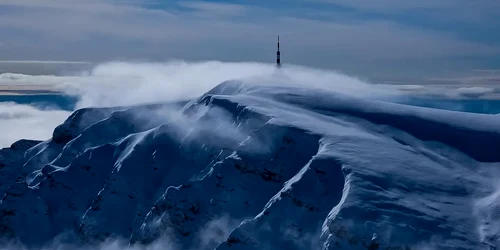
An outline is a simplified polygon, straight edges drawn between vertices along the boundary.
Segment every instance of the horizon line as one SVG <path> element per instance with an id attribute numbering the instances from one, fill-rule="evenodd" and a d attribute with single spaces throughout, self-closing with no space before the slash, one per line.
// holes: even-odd
<path id="1" fill-rule="evenodd" d="M 12 64 L 26 64 L 30 63 L 35 64 L 78 64 L 92 64 L 92 62 L 82 61 L 53 61 L 49 60 L 45 61 L 41 60 L 0 60 L 0 63 L 4 63 L 5 64 L 9 63 Z"/>

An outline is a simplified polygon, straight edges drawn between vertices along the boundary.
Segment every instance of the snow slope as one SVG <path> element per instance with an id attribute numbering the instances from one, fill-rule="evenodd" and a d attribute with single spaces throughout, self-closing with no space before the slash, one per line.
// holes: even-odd
<path id="1" fill-rule="evenodd" d="M 0 233 L 7 242 L 15 240 L 29 247 L 40 247 L 56 241 L 73 245 L 102 243 L 110 239 L 121 239 L 128 245 L 149 245 L 167 241 L 173 249 L 365 249 L 374 235 L 381 249 L 487 249 L 499 246 L 500 190 L 495 184 L 500 157 L 500 119 L 496 116 L 420 108 L 384 102 L 368 101 L 336 93 L 293 87 L 250 85 L 235 80 L 222 83 L 199 98 L 188 102 L 148 104 L 125 107 L 80 109 L 54 130 L 53 138 L 44 142 L 20 141 L 0 152 Z"/>

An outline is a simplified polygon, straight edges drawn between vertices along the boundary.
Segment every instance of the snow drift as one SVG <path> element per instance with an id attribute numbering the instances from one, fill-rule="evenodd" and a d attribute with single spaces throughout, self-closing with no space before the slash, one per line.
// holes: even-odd
<path id="1" fill-rule="evenodd" d="M 188 101 L 162 102 L 129 106 L 79 109 L 54 130 L 52 138 L 42 142 L 22 140 L 0 152 L 0 234 L 7 244 L 37 248 L 50 247 L 55 242 L 76 248 L 100 245 L 116 239 L 121 247 L 161 246 L 176 249 L 365 249 L 375 233 L 381 249 L 482 249 L 489 246 L 499 248 L 498 209 L 500 203 L 494 170 L 500 160 L 500 119 L 496 116 L 427 109 L 363 99 L 326 90 L 295 85 L 282 86 L 279 81 L 266 84 L 250 84 L 245 81 L 227 81 Z"/>

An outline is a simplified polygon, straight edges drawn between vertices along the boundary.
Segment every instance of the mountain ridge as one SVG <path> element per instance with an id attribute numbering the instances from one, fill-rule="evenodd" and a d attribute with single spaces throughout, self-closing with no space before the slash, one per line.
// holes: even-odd
<path id="1" fill-rule="evenodd" d="M 228 81 L 219 85 L 199 98 L 187 102 L 137 105 L 132 107 L 88 108 L 75 111 L 66 121 L 55 129 L 52 138 L 44 142 L 20 141 L 0 151 L 0 156 L 16 153 L 15 161 L 0 168 L 0 172 L 19 171 L 15 183 L 1 183 L 0 232 L 8 239 L 16 239 L 30 247 L 41 247 L 56 238 L 64 242 L 94 244 L 115 238 L 124 240 L 130 244 L 151 244 L 165 237 L 178 249 L 260 249 L 264 248 L 311 249 L 364 249 L 375 232 L 384 247 L 418 249 L 422 244 L 434 245 L 440 249 L 478 249 L 482 246 L 498 244 L 490 238 L 499 233 L 486 223 L 475 223 L 494 215 L 495 199 L 479 208 L 470 205 L 480 196 L 487 197 L 496 191 L 482 182 L 489 176 L 484 167 L 498 162 L 498 149 L 491 146 L 500 141 L 497 117 L 425 109 L 387 103 L 368 101 L 338 94 L 299 88 L 247 85 L 242 82 Z M 40 227 L 35 229 L 26 228 L 27 223 L 35 220 Z M 489 228 L 483 235 L 477 233 L 478 227 Z M 490 126 L 476 126 L 487 121 Z M 466 122 L 473 116 L 475 123 Z"/>

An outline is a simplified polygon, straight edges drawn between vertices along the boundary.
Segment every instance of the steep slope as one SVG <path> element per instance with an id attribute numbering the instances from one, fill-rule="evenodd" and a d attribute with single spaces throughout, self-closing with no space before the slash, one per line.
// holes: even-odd
<path id="1" fill-rule="evenodd" d="M 252 86 L 235 81 L 222 83 L 195 101 L 166 104 L 152 104 L 129 107 L 78 110 L 56 129 L 52 138 L 45 142 L 21 141 L 0 152 L 0 170 L 2 198 L 0 205 L 0 234 L 7 240 L 15 239 L 30 247 L 38 247 L 55 240 L 75 244 L 97 244 L 111 238 L 122 239 L 131 244 L 147 245 L 166 238 L 179 249 L 365 249 L 375 233 L 382 249 L 416 249 L 423 246 L 435 246 L 440 249 L 480 249 L 489 245 L 498 247 L 498 229 L 491 223 L 498 218 L 497 209 L 500 205 L 491 170 L 498 166 L 500 152 L 493 146 L 500 142 L 499 119 L 494 116 L 432 110 L 387 103 L 361 100 L 335 93 L 318 92 L 308 89 L 267 86 Z"/>
<path id="2" fill-rule="evenodd" d="M 24 157 L 24 153 L 29 149 L 42 142 L 41 141 L 21 140 L 13 144 L 12 144 L 10 148 L 0 150 L 0 183 L 3 183 L 0 187 L 0 196 L 4 196 L 6 191 L 12 184 L 16 182 L 17 178 L 21 173 L 21 169 L 19 166 L 23 164 Z"/>

